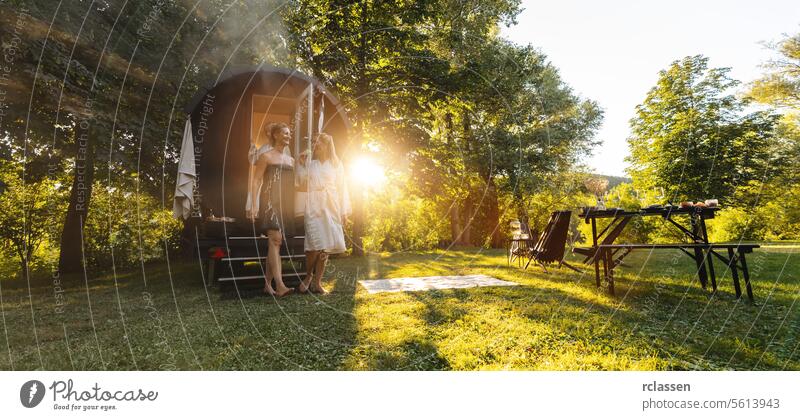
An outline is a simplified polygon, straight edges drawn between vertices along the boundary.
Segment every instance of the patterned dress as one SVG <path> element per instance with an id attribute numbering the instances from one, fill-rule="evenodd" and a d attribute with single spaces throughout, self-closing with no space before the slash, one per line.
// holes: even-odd
<path id="1" fill-rule="evenodd" d="M 258 214 L 260 230 L 265 233 L 269 230 L 283 230 L 278 209 L 280 197 L 277 190 L 271 187 L 280 180 L 281 171 L 277 169 L 277 165 L 269 165 L 264 168 L 263 174 L 253 174 L 257 177 L 255 182 L 261 182 L 254 201 L 249 192 L 245 210 Z M 259 148 L 251 147 L 248 158 L 251 164 L 255 166 L 259 159 L 263 159 L 265 154 L 274 149 L 271 145 L 264 145 Z M 282 166 L 291 166 L 292 158 L 284 153 L 282 156 Z"/>

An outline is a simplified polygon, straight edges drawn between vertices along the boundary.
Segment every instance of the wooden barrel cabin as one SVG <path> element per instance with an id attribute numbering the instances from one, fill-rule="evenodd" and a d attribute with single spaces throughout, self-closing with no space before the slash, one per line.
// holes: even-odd
<path id="1" fill-rule="evenodd" d="M 266 127 L 271 123 L 285 123 L 291 128 L 293 139 L 285 152 L 295 157 L 310 147 L 312 139 L 321 131 L 332 134 L 338 150 L 347 150 L 349 122 L 340 101 L 318 81 L 296 70 L 264 66 L 234 68 L 225 72 L 198 91 L 184 109 L 187 115 L 180 157 L 173 210 L 176 216 L 184 220 L 184 245 L 208 258 L 207 282 L 233 282 L 264 279 L 268 241 L 258 230 L 259 222 L 253 223 L 244 216 L 252 167 L 248 157 L 251 149 L 266 143 Z M 304 239 L 302 209 L 295 208 L 295 202 L 303 203 L 295 186 L 293 168 L 269 167 L 269 171 L 280 179 L 278 191 L 279 213 L 285 227 L 282 255 L 284 277 L 289 284 L 305 273 L 303 249 Z"/>

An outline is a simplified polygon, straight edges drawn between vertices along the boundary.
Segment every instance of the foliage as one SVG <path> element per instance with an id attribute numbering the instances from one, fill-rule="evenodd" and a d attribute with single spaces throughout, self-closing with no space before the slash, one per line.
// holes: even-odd
<path id="1" fill-rule="evenodd" d="M 775 185 L 792 185 L 800 183 L 800 110 L 789 112 L 783 114 L 776 128 L 776 135 L 773 142 L 772 151 L 773 155 L 781 158 L 775 160 L 773 164 L 773 170 L 778 175 L 772 178 Z"/>
<path id="2" fill-rule="evenodd" d="M 761 241 L 771 239 L 775 239 L 771 234 L 769 222 L 771 218 L 767 208 L 748 209 L 738 208 L 729 208 L 721 212 L 714 220 L 713 224 L 709 223 L 710 228 L 709 239 L 713 242 Z"/>
<path id="3" fill-rule="evenodd" d="M 643 207 L 642 199 L 631 183 L 621 183 L 614 187 L 608 192 L 606 204 L 607 208 L 621 208 L 626 210 L 635 211 Z M 646 243 L 654 238 L 651 237 L 658 227 L 651 218 L 637 217 L 633 217 L 616 241 L 618 243 Z M 591 240 L 591 224 L 580 222 L 579 227 L 584 243 L 590 244 Z M 597 226 L 598 231 L 602 230 L 610 223 L 611 219 L 597 219 Z"/>
<path id="4" fill-rule="evenodd" d="M 753 181 L 749 184 L 737 187 L 735 195 L 735 202 L 725 207 L 706 223 L 710 242 L 765 241 L 794 240 L 800 239 L 800 212 L 795 204 L 800 198 L 800 186 L 794 185 L 787 187 Z M 686 237 L 671 225 L 656 217 L 633 217 L 616 242 L 621 243 L 672 243 L 684 241 Z M 608 191 L 606 206 L 636 211 L 650 204 L 661 204 L 658 197 L 636 191 L 631 183 L 622 183 Z M 584 244 L 591 238 L 591 225 L 580 223 L 578 227 Z M 598 230 L 602 230 L 611 221 L 604 219 L 598 219 Z M 678 221 L 682 223 L 688 223 L 687 219 Z"/>
<path id="5" fill-rule="evenodd" d="M 587 175 L 579 173 L 565 173 L 550 178 L 541 184 L 537 191 L 524 197 L 521 206 L 523 212 L 521 221 L 526 223 L 534 237 L 538 236 L 545 228 L 552 212 L 558 210 L 570 210 L 574 211 L 583 206 L 590 206 L 595 204 L 595 198 L 586 191 L 584 184 Z M 583 222 L 574 217 L 571 224 L 571 231 L 573 235 L 579 234 L 579 229 Z M 515 216 L 513 212 L 509 212 L 508 216 Z"/>
<path id="6" fill-rule="evenodd" d="M 165 199 L 175 172 L 182 127 L 182 108 L 206 80 L 212 80 L 231 64 L 257 64 L 267 60 L 278 65 L 287 63 L 279 13 L 264 13 L 265 8 L 277 8 L 279 2 L 211 0 L 194 4 L 156 0 L 129 2 L 71 2 L 58 5 L 42 0 L 26 0 L 14 5 L 0 3 L 0 38 L 15 40 L 6 56 L 6 71 L 14 81 L 4 93 L 3 116 L 0 137 L 27 151 L 26 170 L 33 180 L 48 176 L 49 168 L 79 162 L 84 164 L 80 171 L 74 167 L 70 205 L 60 238 L 60 269 L 74 272 L 83 258 L 81 251 L 82 221 L 92 212 L 91 188 L 76 188 L 80 184 L 92 185 L 94 171 L 105 169 L 124 176 L 136 176 L 141 182 L 142 192 Z M 88 205 L 79 210 L 81 197 Z"/>
<path id="7" fill-rule="evenodd" d="M 800 197 L 800 185 L 790 185 L 771 183 L 752 182 L 737 189 L 736 205 L 723 209 L 709 226 L 709 236 L 712 241 L 758 241 L 795 240 L 800 239 L 800 208 L 797 204 Z"/>
<path id="8" fill-rule="evenodd" d="M 347 1 L 293 1 L 284 8 L 284 22 L 287 26 L 289 46 L 298 59 L 296 65 L 324 82 L 344 100 L 353 124 L 353 146 L 343 154 L 359 152 L 363 143 L 373 139 L 393 149 L 408 150 L 413 137 L 420 132 L 416 117 L 431 97 L 438 94 L 436 88 L 446 74 L 443 64 L 429 48 L 431 34 L 423 30 L 437 14 L 442 13 L 437 1 L 400 2 L 366 1 L 355 3 Z"/>
<path id="9" fill-rule="evenodd" d="M 770 201 L 775 200 L 780 203 L 778 207 L 786 213 L 796 214 L 800 213 L 800 201 L 789 199 L 791 193 L 787 196 L 783 195 L 787 186 L 796 186 L 800 179 L 800 34 L 796 34 L 770 46 L 779 54 L 779 58 L 765 63 L 766 74 L 750 84 L 748 94 L 757 102 L 775 107 L 784 113 L 776 127 L 776 133 L 772 148 L 773 155 L 780 158 L 774 161 L 776 175 L 765 189 L 774 193 L 765 198 Z M 797 216 L 789 216 L 788 224 L 793 226 L 798 222 Z M 793 192 L 797 189 L 792 187 L 789 191 Z"/>
<path id="10" fill-rule="evenodd" d="M 450 216 L 452 242 L 482 244 L 489 234 L 492 246 L 497 246 L 503 194 L 513 194 L 515 211 L 522 196 L 536 191 L 544 177 L 568 170 L 593 144 L 592 137 L 602 115 L 595 103 L 577 98 L 542 54 L 530 46 L 519 46 L 498 37 L 497 24 L 512 22 L 518 11 L 518 1 L 426 1 L 416 2 L 299 2 L 286 10 L 290 43 L 300 59 L 300 65 L 331 85 L 343 97 L 354 122 L 353 144 L 349 152 L 355 154 L 368 143 L 386 152 L 389 165 L 409 165 L 414 194 L 437 203 L 437 209 Z"/>
<path id="11" fill-rule="evenodd" d="M 497 246 L 498 226 L 504 228 L 503 218 L 526 218 L 529 211 L 525 206 L 531 196 L 540 192 L 564 174 L 570 172 L 594 143 L 592 137 L 602 115 L 595 103 L 575 96 L 542 54 L 531 47 L 517 46 L 496 38 L 457 54 L 467 59 L 468 68 L 453 68 L 455 94 L 430 114 L 434 121 L 431 132 L 411 159 L 415 186 L 424 196 L 439 197 L 444 205 L 457 211 L 457 217 L 451 217 L 451 223 L 456 224 L 468 234 L 467 223 L 474 227 L 478 239 L 490 234 L 492 246 Z M 511 200 L 502 212 L 501 202 Z M 454 241 L 460 229 L 453 229 Z M 473 244 L 482 244 L 483 240 L 474 240 Z"/>
<path id="12" fill-rule="evenodd" d="M 591 174 L 591 177 L 600 178 L 605 178 L 608 182 L 608 189 L 612 189 L 618 185 L 624 183 L 631 183 L 633 179 L 626 177 L 618 176 L 614 176 L 599 174 Z"/>
<path id="13" fill-rule="evenodd" d="M 27 279 L 35 257 L 41 246 L 57 237 L 58 233 L 57 229 L 63 217 L 65 190 L 57 181 L 46 178 L 37 181 L 25 180 L 21 168 L 6 161 L 0 168 L 0 244 L 2 244 L 2 253 L 12 255 L 20 264 L 22 278 Z"/>
<path id="14" fill-rule="evenodd" d="M 374 193 L 370 198 L 367 210 L 367 223 L 366 234 L 363 241 L 365 250 L 374 252 L 385 251 L 426 250 L 438 245 L 440 238 L 445 237 L 442 233 L 442 228 L 446 226 L 441 219 L 437 218 L 437 209 L 432 201 L 408 194 L 396 184 Z"/>
<path id="15" fill-rule="evenodd" d="M 130 267 L 134 265 L 164 258 L 165 252 L 177 251 L 182 223 L 173 218 L 170 210 L 164 209 L 161 202 L 146 194 L 137 194 L 133 188 L 115 187 L 108 188 L 99 182 L 95 184 L 94 211 L 87 220 L 84 232 L 84 246 L 87 265 L 99 271 Z"/>
<path id="16" fill-rule="evenodd" d="M 629 171 L 638 190 L 664 189 L 668 201 L 699 200 L 715 197 L 722 202 L 730 202 L 736 186 L 755 180 L 763 180 L 772 163 L 769 146 L 777 116 L 764 112 L 741 115 L 746 103 L 729 92 L 739 83 L 727 77 L 728 68 L 707 68 L 708 59 L 702 56 L 693 56 L 676 61 L 667 69 L 660 72 L 657 84 L 649 92 L 644 102 L 636 107 L 637 114 L 631 121 L 632 134 L 628 141 L 631 153 Z"/>
<path id="17" fill-rule="evenodd" d="M 781 57 L 766 63 L 764 67 L 767 69 L 767 73 L 760 78 L 751 83 L 749 93 L 752 98 L 759 102 L 777 106 L 795 109 L 800 109 L 800 33 L 786 38 L 771 46 Z"/>
<path id="18" fill-rule="evenodd" d="M 15 7 L 0 3 L 0 36 L 4 39 L 16 39 L 11 76 L 15 82 L 7 93 L 0 135 L 7 133 L 18 146 L 27 141 L 29 173 L 35 177 L 46 175 L 48 167 L 75 156 L 75 135 L 81 121 L 90 121 L 96 154 L 105 160 L 96 164 L 99 169 L 110 169 L 120 174 L 136 174 L 142 181 L 142 188 L 154 195 L 161 195 L 164 187 L 175 172 L 182 131 L 182 108 L 207 80 L 213 80 L 229 64 L 256 64 L 264 60 L 279 65 L 285 63 L 287 50 L 282 46 L 280 17 L 274 13 L 264 15 L 264 10 L 279 3 L 245 1 L 232 3 L 220 0 L 204 1 L 196 5 L 160 0 L 144 0 L 133 2 L 69 2 L 56 6 L 47 0 L 24 0 Z M 243 27 L 251 31 L 249 39 Z"/>

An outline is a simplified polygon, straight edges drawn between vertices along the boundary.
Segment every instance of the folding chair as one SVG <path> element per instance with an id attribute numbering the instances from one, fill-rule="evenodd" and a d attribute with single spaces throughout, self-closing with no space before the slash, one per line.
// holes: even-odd
<path id="1" fill-rule="evenodd" d="M 532 260 L 541 266 L 546 271 L 546 264 L 559 262 L 559 268 L 563 265 L 575 271 L 579 272 L 581 271 L 564 261 L 566 242 L 568 235 L 571 213 L 571 211 L 556 211 L 552 213 L 547 225 L 528 255 L 529 259 L 525 267 L 527 269 Z"/>

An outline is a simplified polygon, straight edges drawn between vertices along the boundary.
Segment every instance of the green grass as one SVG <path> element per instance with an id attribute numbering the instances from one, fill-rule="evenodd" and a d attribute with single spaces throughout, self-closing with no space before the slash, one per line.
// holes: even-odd
<path id="1" fill-rule="evenodd" d="M 59 314 L 50 279 L 42 279 L 30 290 L 17 280 L 2 280 L 2 323 L 0 330 L 0 369 L 99 370 L 161 369 L 264 370 L 297 369 L 463 370 L 484 369 L 609 370 L 719 369 L 758 370 L 800 369 L 800 268 L 796 245 L 766 246 L 749 257 L 757 305 L 735 299 L 729 276 L 723 277 L 716 295 L 700 289 L 689 259 L 676 252 L 634 253 L 619 274 L 616 298 L 595 288 L 592 269 L 579 274 L 567 270 L 507 267 L 503 251 L 468 250 L 389 254 L 332 259 L 326 286 L 334 293 L 324 296 L 295 295 L 277 301 L 243 292 L 241 297 L 203 286 L 197 263 L 172 261 L 170 273 L 165 263 L 97 279 L 67 278 L 64 312 Z M 368 295 L 357 279 L 477 273 L 517 282 L 519 286 Z"/>

